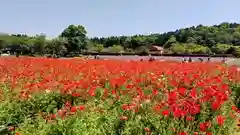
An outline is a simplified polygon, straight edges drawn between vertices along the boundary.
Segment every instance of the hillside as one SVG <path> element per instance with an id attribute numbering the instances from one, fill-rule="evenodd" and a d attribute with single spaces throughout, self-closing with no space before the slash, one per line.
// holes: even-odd
<path id="1" fill-rule="evenodd" d="M 148 52 L 148 50 L 145 46 L 153 44 L 164 47 L 166 53 L 175 53 L 202 54 L 206 53 L 225 54 L 231 54 L 240 55 L 240 24 L 236 23 L 229 23 L 225 22 L 218 25 L 206 26 L 200 25 L 187 28 L 182 28 L 175 31 L 168 32 L 160 34 L 143 35 L 125 36 L 117 36 L 97 38 L 89 38 L 86 36 L 87 32 L 82 25 L 70 25 L 62 32 L 58 38 L 52 39 L 46 39 L 46 36 L 42 34 L 34 37 L 30 37 L 26 35 L 16 34 L 14 35 L 0 34 L 0 49 L 11 48 L 15 48 L 11 51 L 18 50 L 25 53 L 55 53 L 59 54 L 63 52 L 81 51 L 84 50 L 99 52 L 105 51 L 114 52 L 118 52 L 122 51 L 129 52 Z"/>
<path id="2" fill-rule="evenodd" d="M 240 24 L 236 23 L 226 23 L 226 22 L 218 25 L 210 26 L 202 26 L 204 25 L 192 26 L 193 27 L 179 29 L 175 31 L 167 32 L 162 34 L 140 35 L 130 36 L 126 36 L 99 38 L 95 38 L 89 39 L 93 42 L 97 44 L 103 44 L 106 48 L 115 44 L 119 44 L 126 48 L 132 48 L 134 49 L 140 46 L 150 44 L 156 44 L 163 47 L 167 48 L 171 48 L 172 51 L 177 51 L 181 52 L 184 51 L 184 48 L 189 50 L 190 49 L 199 48 L 195 51 L 200 50 L 200 52 L 205 53 L 208 51 L 212 51 L 215 53 L 226 53 L 229 48 L 233 46 L 240 46 Z M 197 53 L 196 51 L 192 53 Z"/>
<path id="3" fill-rule="evenodd" d="M 194 43 L 204 45 L 206 45 L 210 47 L 219 43 L 227 44 L 240 45 L 240 24 L 236 23 L 220 23 L 222 24 L 211 26 L 204 26 L 202 25 L 194 26 L 186 28 L 182 28 L 175 31 L 172 31 L 161 34 L 142 35 L 126 36 L 121 36 L 117 37 L 115 36 L 103 38 L 92 38 L 91 40 L 95 42 L 103 44 L 107 46 L 110 46 L 114 44 L 120 44 L 124 45 L 124 43 L 130 43 L 135 44 L 134 41 L 138 41 L 136 44 L 136 46 L 140 45 L 142 41 L 142 43 L 154 43 L 162 45 L 166 44 L 166 43 L 169 39 L 170 38 L 174 36 L 175 37 L 177 42 L 182 43 Z"/>

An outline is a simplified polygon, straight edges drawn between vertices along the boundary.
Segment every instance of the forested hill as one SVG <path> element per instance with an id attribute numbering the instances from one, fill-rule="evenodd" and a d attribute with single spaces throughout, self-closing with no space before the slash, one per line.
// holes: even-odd
<path id="1" fill-rule="evenodd" d="M 101 44 L 104 44 L 104 46 L 111 46 L 114 44 L 120 44 L 127 47 L 130 45 L 134 47 L 147 44 L 150 43 L 154 43 L 163 46 L 170 40 L 171 42 L 186 43 L 193 43 L 206 46 L 211 47 L 219 43 L 223 44 L 236 45 L 240 45 L 240 24 L 236 23 L 222 23 L 218 25 L 208 26 L 199 25 L 186 28 L 182 28 L 175 31 L 168 32 L 161 34 L 142 35 L 128 36 L 117 36 L 98 38 L 92 38 L 91 41 Z"/>
<path id="2" fill-rule="evenodd" d="M 145 35 L 125 36 L 117 36 L 97 38 L 91 38 L 87 37 L 87 32 L 83 25 L 70 25 L 61 32 L 58 37 L 50 40 L 48 40 L 44 34 L 37 35 L 33 37 L 30 37 L 26 35 L 18 34 L 12 35 L 4 34 L 0 34 L 0 50 L 3 50 L 7 48 L 13 51 L 13 52 L 17 50 L 23 53 L 40 54 L 50 53 L 53 54 L 57 54 L 61 55 L 70 52 L 79 52 L 83 51 L 94 52 L 108 52 L 115 53 L 122 52 L 149 53 L 147 46 L 153 44 L 160 46 L 164 48 L 165 53 L 196 54 L 207 54 L 211 53 L 222 54 L 235 54 L 240 56 L 240 24 L 236 23 L 222 23 L 218 25 L 208 26 L 199 25 L 186 28 L 179 29 L 175 31 L 158 34 Z"/>

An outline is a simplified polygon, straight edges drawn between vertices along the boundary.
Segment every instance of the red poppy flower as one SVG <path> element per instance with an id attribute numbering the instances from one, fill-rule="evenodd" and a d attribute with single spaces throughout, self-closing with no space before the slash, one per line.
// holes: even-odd
<path id="1" fill-rule="evenodd" d="M 70 111 L 74 113 L 77 112 L 77 107 L 73 106 L 72 106 L 70 110 Z"/>
<path id="2" fill-rule="evenodd" d="M 216 118 L 216 120 L 219 126 L 222 126 L 223 125 L 226 118 L 224 116 L 220 115 L 219 114 Z"/>
<path id="3" fill-rule="evenodd" d="M 85 110 L 85 106 L 84 105 L 80 105 L 79 107 L 78 105 L 79 110 L 81 111 Z"/>
<path id="4" fill-rule="evenodd" d="M 169 116 L 170 112 L 168 110 L 164 110 L 163 112 L 162 110 L 162 115 L 165 116 Z"/>

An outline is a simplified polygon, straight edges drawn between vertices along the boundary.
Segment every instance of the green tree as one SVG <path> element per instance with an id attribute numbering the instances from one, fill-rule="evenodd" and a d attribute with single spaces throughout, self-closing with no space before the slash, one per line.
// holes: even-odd
<path id="1" fill-rule="evenodd" d="M 119 53 L 125 50 L 124 49 L 121 45 L 112 45 L 114 46 L 110 47 L 110 51 L 115 53 Z"/>
<path id="2" fill-rule="evenodd" d="M 7 47 L 7 44 L 5 40 L 0 40 L 0 49 L 3 49 Z"/>
<path id="3" fill-rule="evenodd" d="M 97 44 L 95 47 L 95 51 L 100 52 L 102 52 L 104 48 L 103 44 Z"/>
<path id="4" fill-rule="evenodd" d="M 79 25 L 70 25 L 65 29 L 64 29 L 60 36 L 61 37 L 66 38 L 68 42 L 68 45 L 66 46 L 68 51 L 72 52 L 81 51 L 82 51 L 82 50 L 87 48 L 87 38 L 86 36 L 87 32 L 84 27 L 85 26 Z"/>
<path id="5" fill-rule="evenodd" d="M 239 58 L 240 56 L 240 46 L 236 46 L 232 48 L 234 48 L 234 51 L 232 53 L 234 56 Z"/>
<path id="6" fill-rule="evenodd" d="M 149 49 L 145 46 L 141 46 L 135 49 L 135 51 L 136 53 L 141 55 L 145 55 L 149 54 Z"/>
<path id="7" fill-rule="evenodd" d="M 226 44 L 218 44 L 212 47 L 212 52 L 213 52 L 217 54 L 224 54 L 233 46 Z"/>
<path id="8" fill-rule="evenodd" d="M 205 46 L 200 45 L 192 43 L 187 43 L 189 44 L 184 44 L 185 48 L 185 52 L 191 54 L 203 54 L 210 53 L 211 52 L 210 48 L 209 48 Z"/>
<path id="9" fill-rule="evenodd" d="M 42 55 L 44 54 L 44 50 L 46 43 L 45 45 L 46 41 L 46 36 L 43 34 L 39 34 L 41 35 L 36 35 L 33 41 L 34 47 L 34 51 L 39 54 Z"/>
<path id="10" fill-rule="evenodd" d="M 94 52 L 98 52 L 98 53 L 103 51 L 104 49 L 104 48 L 103 44 L 96 44 L 92 42 L 88 42 L 88 46 L 87 50 L 91 52 L 93 51 Z"/>
<path id="11" fill-rule="evenodd" d="M 62 38 L 56 38 L 54 39 L 53 39 L 49 42 L 47 46 L 48 48 L 49 49 L 50 49 L 53 54 L 56 54 L 61 55 L 65 53 L 66 51 L 67 53 L 67 51 L 66 47 L 65 47 L 67 43 L 66 39 Z"/>
<path id="12" fill-rule="evenodd" d="M 182 54 L 185 53 L 185 49 L 184 45 L 177 44 L 173 44 L 170 48 L 171 52 L 176 53 Z"/>
<path id="13" fill-rule="evenodd" d="M 176 44 L 177 42 L 176 37 L 175 36 L 171 36 L 168 40 L 164 45 L 164 48 L 170 48 L 172 44 Z"/>

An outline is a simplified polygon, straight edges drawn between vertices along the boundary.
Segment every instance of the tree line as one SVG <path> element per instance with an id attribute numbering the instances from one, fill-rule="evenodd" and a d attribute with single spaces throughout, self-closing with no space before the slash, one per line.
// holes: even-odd
<path id="1" fill-rule="evenodd" d="M 53 39 L 46 39 L 46 35 L 42 34 L 34 36 L 30 36 L 22 34 L 0 34 L 0 49 L 2 52 L 6 51 L 15 52 L 19 52 L 26 55 L 35 55 L 54 54 L 62 56 L 71 53 L 95 52 L 99 53 L 104 52 L 118 53 L 122 52 L 143 53 L 149 53 L 148 46 L 152 44 L 163 47 L 164 49 L 164 53 L 171 54 L 233 54 L 239 57 L 240 53 L 240 24 L 236 23 L 229 23 L 225 22 L 218 25 L 208 26 L 199 25 L 186 28 L 182 28 L 177 30 L 160 34 L 159 33 L 147 35 L 121 36 L 101 37 L 102 38 L 95 37 L 91 38 L 87 37 L 87 32 L 83 25 L 70 25 L 62 31 L 58 37 Z"/>

